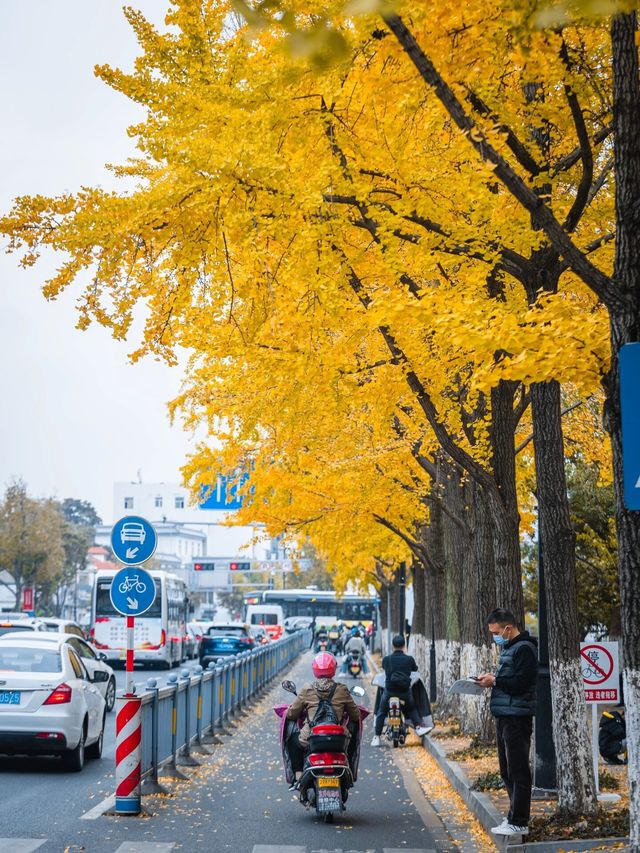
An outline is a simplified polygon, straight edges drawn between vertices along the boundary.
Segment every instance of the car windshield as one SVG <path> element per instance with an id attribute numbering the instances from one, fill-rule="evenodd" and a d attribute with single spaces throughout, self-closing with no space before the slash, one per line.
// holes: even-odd
<path id="1" fill-rule="evenodd" d="M 255 625 L 278 625 L 278 618 L 277 614 L 271 613 L 255 613 L 251 615 L 251 623 Z"/>
<path id="2" fill-rule="evenodd" d="M 9 632 L 26 631 L 33 632 L 34 630 L 31 625 L 21 625 L 17 623 L 12 623 L 14 624 L 8 625 L 4 624 L 0 626 L 0 636 Z"/>
<path id="3" fill-rule="evenodd" d="M 207 634 L 210 636 L 243 637 L 247 637 L 247 633 L 245 628 L 241 626 L 213 626 L 208 629 Z"/>
<path id="4" fill-rule="evenodd" d="M 57 650 L 53 650 L 28 647 L 7 646 L 3 648 L 0 645 L 0 671 L 48 673 L 60 673 L 62 669 L 61 656 Z"/>

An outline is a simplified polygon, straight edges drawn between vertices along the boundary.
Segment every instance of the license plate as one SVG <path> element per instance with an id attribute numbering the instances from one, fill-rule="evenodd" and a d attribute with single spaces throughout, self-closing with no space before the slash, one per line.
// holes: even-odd
<path id="1" fill-rule="evenodd" d="M 0 690 L 0 704 L 7 705 L 20 705 L 20 691 L 16 691 Z"/>
<path id="2" fill-rule="evenodd" d="M 399 728 L 400 726 L 400 720 L 397 718 L 388 718 L 387 721 L 387 725 L 388 725 L 393 728 Z"/>
<path id="3" fill-rule="evenodd" d="M 340 783 L 339 778 L 335 777 L 319 777 L 317 781 L 320 788 L 339 788 Z"/>

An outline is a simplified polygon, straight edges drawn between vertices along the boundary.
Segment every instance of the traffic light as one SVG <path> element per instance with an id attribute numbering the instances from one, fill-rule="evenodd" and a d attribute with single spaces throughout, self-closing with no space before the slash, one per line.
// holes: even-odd
<path id="1" fill-rule="evenodd" d="M 211 562 L 194 562 L 194 567 L 193 565 L 195 571 L 215 571 L 215 564 Z"/>
<path id="2" fill-rule="evenodd" d="M 230 571 L 239 571 L 243 572 L 250 571 L 250 566 L 251 566 L 250 562 L 234 562 L 229 562 L 229 567 Z"/>

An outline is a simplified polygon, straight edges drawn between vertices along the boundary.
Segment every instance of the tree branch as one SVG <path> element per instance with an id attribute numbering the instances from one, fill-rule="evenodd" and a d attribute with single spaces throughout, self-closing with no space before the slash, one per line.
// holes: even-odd
<path id="1" fill-rule="evenodd" d="M 383 19 L 411 60 L 425 82 L 434 92 L 453 121 L 466 135 L 471 145 L 477 152 L 482 160 L 492 166 L 494 173 L 511 194 L 534 219 L 544 231 L 556 250 L 569 264 L 571 268 L 596 294 L 609 307 L 618 306 L 622 299 L 612 279 L 592 264 L 589 260 L 571 240 L 544 201 L 530 188 L 491 144 L 466 111 L 454 93 L 418 44 L 415 38 L 399 16 L 391 12 L 382 12 Z"/>

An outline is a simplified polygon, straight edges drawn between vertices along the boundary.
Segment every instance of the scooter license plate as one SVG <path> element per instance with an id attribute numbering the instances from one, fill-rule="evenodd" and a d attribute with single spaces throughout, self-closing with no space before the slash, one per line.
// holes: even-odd
<path id="1" fill-rule="evenodd" d="M 387 721 L 387 725 L 392 728 L 399 728 L 400 726 L 400 720 L 397 718 L 388 718 Z"/>
<path id="2" fill-rule="evenodd" d="M 318 783 L 318 788 L 339 788 L 340 784 L 339 778 L 335 777 L 321 777 L 317 779 Z"/>

